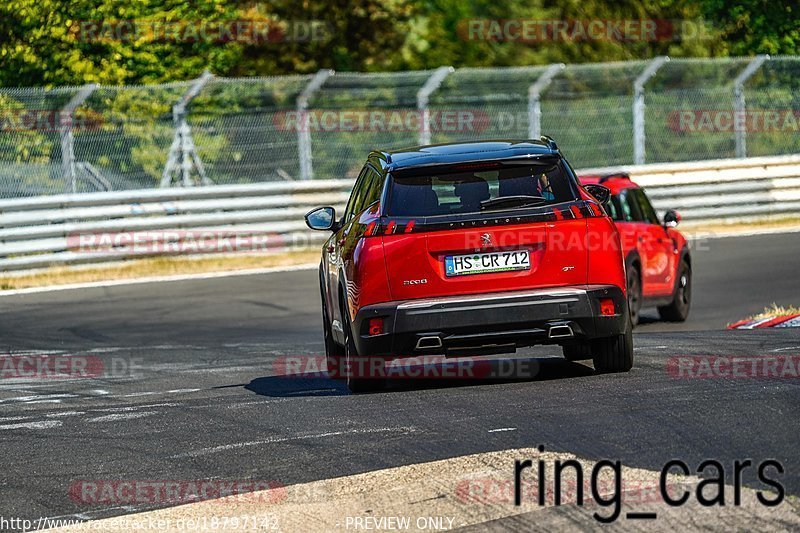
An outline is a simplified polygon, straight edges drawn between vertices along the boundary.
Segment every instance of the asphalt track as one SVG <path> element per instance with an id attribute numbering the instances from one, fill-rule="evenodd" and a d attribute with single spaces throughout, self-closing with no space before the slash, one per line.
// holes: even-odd
<path id="1" fill-rule="evenodd" d="M 694 305 L 688 323 L 663 324 L 649 311 L 635 334 L 636 367 L 625 375 L 595 375 L 590 364 L 569 363 L 553 356 L 559 351 L 539 347 L 516 355 L 534 360 L 539 370 L 534 379 L 498 381 L 437 381 L 421 385 L 396 384 L 383 393 L 351 396 L 342 384 L 323 377 L 276 377 L 282 357 L 322 354 L 316 272 L 309 270 L 217 279 L 131 285 L 0 297 L 0 352 L 4 354 L 55 354 L 91 356 L 118 367 L 117 376 L 90 379 L 8 380 L 0 384 L 0 438 L 4 459 L 0 475 L 0 517 L 37 518 L 44 516 L 99 518 L 164 506 L 158 503 L 94 504 L 71 499 L 68 492 L 77 480 L 150 480 L 257 479 L 288 485 L 482 452 L 544 445 L 547 450 L 570 452 L 590 460 L 613 459 L 631 467 L 659 470 L 667 460 L 678 458 L 693 466 L 708 458 L 730 465 L 736 460 L 778 459 L 787 469 L 780 479 L 789 494 L 800 495 L 800 416 L 800 380 L 783 378 L 677 378 L 666 370 L 671 357 L 698 355 L 800 355 L 800 329 L 727 331 L 725 325 L 773 303 L 800 304 L 797 261 L 800 256 L 800 233 L 706 240 L 694 243 Z M 745 473 L 745 485 L 758 486 L 754 476 Z"/>

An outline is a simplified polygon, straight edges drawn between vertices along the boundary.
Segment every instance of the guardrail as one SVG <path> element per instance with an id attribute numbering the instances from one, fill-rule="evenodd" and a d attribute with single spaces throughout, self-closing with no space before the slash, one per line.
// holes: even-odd
<path id="1" fill-rule="evenodd" d="M 91 264 L 140 257 L 208 252 L 208 246 L 196 241 L 203 239 L 217 239 L 211 245 L 215 252 L 284 249 L 320 243 L 326 239 L 326 234 L 307 230 L 302 216 L 315 205 L 333 205 L 340 212 L 346 202 L 352 182 L 348 180 L 315 180 L 311 181 L 73 194 L 0 200 L 0 271 L 30 270 L 57 265 Z M 698 222 L 751 219 L 800 213 L 800 155 L 771 157 L 584 169 L 579 174 L 624 171 L 647 190 L 657 210 L 678 209 L 685 221 Z"/>

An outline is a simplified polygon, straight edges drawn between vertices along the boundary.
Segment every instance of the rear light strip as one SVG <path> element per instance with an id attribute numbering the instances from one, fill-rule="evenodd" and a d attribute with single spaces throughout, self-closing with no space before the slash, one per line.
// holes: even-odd
<path id="1" fill-rule="evenodd" d="M 464 229 L 519 224 L 549 222 L 606 216 L 599 204 L 589 201 L 579 201 L 566 206 L 554 207 L 547 211 L 542 211 L 532 214 L 516 216 L 507 216 L 459 222 L 442 222 L 438 221 L 422 222 L 413 219 L 409 220 L 389 220 L 380 225 L 377 221 L 370 221 L 365 231 L 365 236 L 388 235 L 394 235 L 456 229 Z"/>

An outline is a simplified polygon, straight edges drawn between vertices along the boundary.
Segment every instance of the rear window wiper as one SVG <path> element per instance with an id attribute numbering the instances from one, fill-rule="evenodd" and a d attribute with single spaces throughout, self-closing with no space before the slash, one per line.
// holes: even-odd
<path id="1" fill-rule="evenodd" d="M 488 210 L 493 208 L 516 207 L 523 207 L 540 204 L 547 201 L 545 197 L 530 195 L 517 195 L 513 196 L 503 196 L 485 200 L 480 203 L 481 206 L 481 210 Z"/>

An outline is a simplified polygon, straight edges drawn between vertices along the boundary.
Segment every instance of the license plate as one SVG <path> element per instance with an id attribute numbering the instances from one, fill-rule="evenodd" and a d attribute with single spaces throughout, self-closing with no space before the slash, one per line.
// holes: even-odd
<path id="1" fill-rule="evenodd" d="M 531 270 L 529 250 L 517 250 L 500 252 L 478 253 L 466 255 L 445 256 L 445 273 L 447 277 L 476 274 L 522 270 Z"/>

